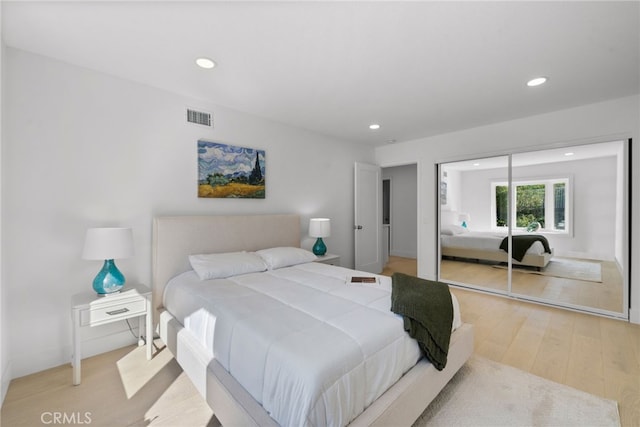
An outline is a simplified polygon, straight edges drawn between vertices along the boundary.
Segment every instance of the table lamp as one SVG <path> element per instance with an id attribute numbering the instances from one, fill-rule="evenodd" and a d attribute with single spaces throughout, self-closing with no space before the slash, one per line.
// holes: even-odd
<path id="1" fill-rule="evenodd" d="M 96 276 L 93 282 L 93 288 L 99 296 L 119 292 L 126 282 L 124 276 L 117 268 L 114 261 L 115 259 L 132 257 L 133 253 L 133 240 L 131 228 L 91 228 L 87 230 L 82 258 L 89 260 L 104 260 L 103 266 Z"/>
<path id="2" fill-rule="evenodd" d="M 330 236 L 330 219 L 326 218 L 311 218 L 309 225 L 309 236 L 318 238 L 313 246 L 312 251 L 315 255 L 321 256 L 326 253 L 326 246 L 321 238 Z"/>
<path id="3" fill-rule="evenodd" d="M 460 214 L 459 215 L 459 221 L 461 226 L 465 228 L 468 228 L 470 220 L 470 214 L 466 213 L 462 213 Z"/>

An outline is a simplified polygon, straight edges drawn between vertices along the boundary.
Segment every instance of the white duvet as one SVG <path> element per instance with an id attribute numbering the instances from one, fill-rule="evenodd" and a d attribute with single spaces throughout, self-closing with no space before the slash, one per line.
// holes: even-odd
<path id="1" fill-rule="evenodd" d="M 380 275 L 380 284 L 346 284 L 346 278 L 355 274 L 353 270 L 317 263 L 307 263 L 291 267 L 221 279 L 201 281 L 193 271 L 183 273 L 170 281 L 164 293 L 164 306 L 202 345 L 265 409 L 282 426 L 342 426 L 348 424 L 418 361 L 421 356 L 417 343 L 404 332 L 402 318 L 390 311 L 391 279 Z M 454 329 L 461 324 L 458 303 L 452 294 L 454 306 Z"/>

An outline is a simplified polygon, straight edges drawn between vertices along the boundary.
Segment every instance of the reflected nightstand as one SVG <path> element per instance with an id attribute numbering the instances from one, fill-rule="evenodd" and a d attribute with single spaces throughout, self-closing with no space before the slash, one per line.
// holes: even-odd
<path id="1" fill-rule="evenodd" d="M 317 258 L 314 262 L 317 262 L 331 265 L 340 266 L 340 257 L 339 255 L 326 253 L 325 255 L 319 256 Z"/>

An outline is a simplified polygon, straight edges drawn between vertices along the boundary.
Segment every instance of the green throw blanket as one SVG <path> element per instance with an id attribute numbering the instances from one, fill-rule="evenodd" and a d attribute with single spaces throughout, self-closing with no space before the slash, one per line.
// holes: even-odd
<path id="1" fill-rule="evenodd" d="M 446 366 L 453 319 L 453 306 L 448 285 L 443 283 L 426 280 L 400 273 L 393 273 L 392 278 L 391 311 L 404 317 L 404 328 L 412 338 L 417 340 L 420 348 L 429 360 L 438 370 L 442 370 Z"/>
<path id="2" fill-rule="evenodd" d="M 522 261 L 527 251 L 535 241 L 541 241 L 546 253 L 551 253 L 551 250 L 548 241 L 545 236 L 534 234 L 529 235 L 513 235 L 512 238 L 512 258 L 518 261 Z M 501 243 L 500 248 L 506 252 L 508 252 L 508 237 L 505 237 Z"/>

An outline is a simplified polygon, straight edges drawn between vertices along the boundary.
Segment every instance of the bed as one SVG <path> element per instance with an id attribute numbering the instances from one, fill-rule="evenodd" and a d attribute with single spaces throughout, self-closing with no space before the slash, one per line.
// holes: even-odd
<path id="1" fill-rule="evenodd" d="M 504 263 L 508 263 L 508 253 L 500 248 L 506 234 L 490 231 L 474 231 L 455 225 L 441 227 L 441 252 L 442 256 Z M 526 251 L 523 256 L 518 259 L 512 258 L 512 264 L 517 265 L 541 268 L 545 268 L 553 256 L 553 248 L 545 248 L 540 241 L 535 241 Z M 533 235 L 524 233 L 520 236 L 528 237 Z M 519 237 L 514 234 L 514 239 Z"/>
<path id="2" fill-rule="evenodd" d="M 241 351 L 214 354 L 206 344 L 210 331 L 216 329 L 216 341 L 224 340 L 215 325 L 214 309 L 226 311 L 235 304 L 203 303 L 202 309 L 181 309 L 196 314 L 189 318 L 176 307 L 170 311 L 163 303 L 165 292 L 172 293 L 174 280 L 186 278 L 198 284 L 189 262 L 189 255 L 264 250 L 283 247 L 300 248 L 300 218 L 296 215 L 257 215 L 253 216 L 209 216 L 159 217 L 154 219 L 153 234 L 153 302 L 157 309 L 155 317 L 161 338 L 223 425 L 243 425 L 274 426 L 278 424 L 256 396 L 259 380 L 232 367 L 242 362 L 242 358 L 250 358 L 248 365 L 260 365 L 260 345 L 253 353 L 251 344 L 273 333 L 267 315 L 251 329 L 248 324 L 238 323 L 236 327 L 246 328 L 247 334 L 232 343 Z M 384 360 L 372 361 L 386 351 L 371 352 L 375 357 L 366 360 L 367 372 L 385 388 L 365 396 L 354 384 L 336 381 L 338 393 L 322 394 L 328 405 L 338 404 L 338 410 L 348 414 L 330 418 L 309 418 L 304 424 L 346 424 L 345 419 L 349 419 L 351 425 L 411 425 L 473 352 L 473 327 L 462 323 L 451 335 L 447 366 L 441 371 L 415 353 L 414 344 L 408 337 L 395 338 L 395 350 L 387 353 L 400 355 L 404 363 L 411 363 L 411 357 L 419 360 L 402 373 L 403 368 Z M 312 262 L 305 262 L 273 271 L 242 274 L 216 283 L 230 301 L 242 294 L 252 300 L 254 291 L 266 292 L 263 287 L 281 295 L 290 294 L 291 283 L 299 279 L 311 284 L 313 289 L 304 291 L 329 299 L 349 294 L 356 299 L 366 299 L 367 310 L 373 313 L 376 322 L 375 334 L 363 327 L 359 317 L 353 317 L 345 326 L 375 337 L 397 332 L 384 323 L 390 315 L 380 304 L 386 278 L 379 276 L 380 285 L 361 285 L 361 292 L 345 284 L 345 277 L 359 273 L 344 268 Z M 271 399 L 287 411 L 292 404 L 285 393 L 304 394 L 304 389 L 286 386 Z M 290 370 L 276 372 L 277 364 L 275 369 L 266 367 L 262 374 L 295 384 L 298 379 Z M 302 341 L 290 340 L 288 346 L 313 355 L 321 352 L 313 351 L 314 339 L 301 337 Z M 295 293 L 292 298 L 300 300 L 309 307 L 302 311 L 322 310 L 314 315 L 322 321 L 327 309 L 308 304 L 310 299 Z M 326 364 L 321 378 L 330 377 L 347 366 L 346 362 Z M 298 312 L 283 310 L 292 316 L 292 325 L 300 321 Z M 330 339 L 342 343 L 338 348 L 351 345 L 338 336 L 331 335 Z M 183 299 L 197 299 L 202 296 L 189 297 L 176 291 Z M 280 301 L 273 304 L 276 311 L 282 311 Z M 271 413 L 277 415 L 283 410 L 270 407 Z M 201 286 L 201 292 L 208 293 L 212 287 Z M 200 327 L 196 333 L 188 328 L 194 324 Z M 262 302 L 255 306 L 262 310 L 268 309 Z M 306 358 L 296 359 L 306 368 Z M 329 293 L 314 293 L 318 288 Z M 273 283 L 269 289 L 263 283 Z M 285 284 L 275 281 L 285 279 Z"/>

